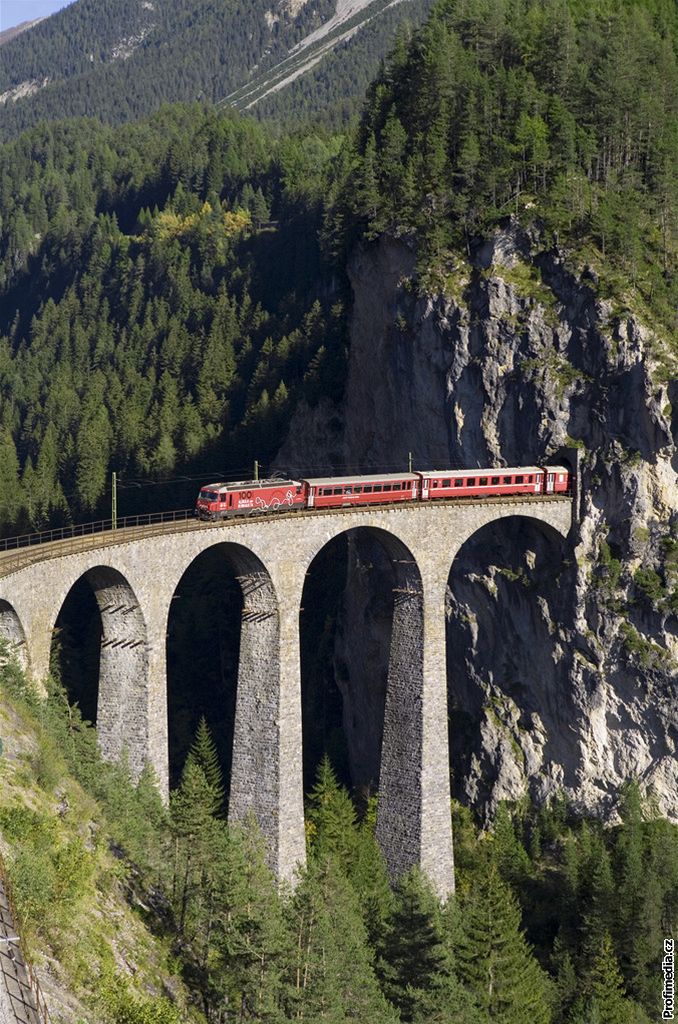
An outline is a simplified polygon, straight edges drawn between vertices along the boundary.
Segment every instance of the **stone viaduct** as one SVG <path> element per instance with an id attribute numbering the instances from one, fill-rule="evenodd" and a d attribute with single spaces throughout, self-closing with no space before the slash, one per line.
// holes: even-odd
<path id="1" fill-rule="evenodd" d="M 450 570 L 458 550 L 477 530 L 496 520 L 514 516 L 529 518 L 556 539 L 569 535 L 573 505 L 569 498 L 533 497 L 286 514 L 214 524 L 189 523 L 118 530 L 0 554 L 0 631 L 38 682 L 48 671 L 52 633 L 60 610 L 72 586 L 84 575 L 94 591 L 102 619 L 97 727 L 103 755 L 115 760 L 126 746 L 133 771 L 138 774 L 147 759 L 153 764 L 165 794 L 168 786 L 168 717 L 166 675 L 166 637 L 171 601 L 181 577 L 196 557 L 212 545 L 220 545 L 242 588 L 243 600 L 229 812 L 229 821 L 254 814 L 267 840 L 271 867 L 287 881 L 305 860 L 299 622 L 305 576 L 314 558 L 330 540 L 349 529 L 368 529 L 381 542 L 394 568 L 394 607 L 382 747 L 377 835 L 393 877 L 419 863 L 442 897 L 453 889 L 453 851 L 451 829 L 447 711 L 445 597 Z"/>

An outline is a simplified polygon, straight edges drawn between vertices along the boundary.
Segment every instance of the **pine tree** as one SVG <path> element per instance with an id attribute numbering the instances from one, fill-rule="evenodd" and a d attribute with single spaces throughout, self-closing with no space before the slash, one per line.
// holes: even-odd
<path id="1" fill-rule="evenodd" d="M 288 1010 L 288 1017 L 314 1021 L 326 1021 L 332 1024 L 346 1024 L 350 1021 L 368 1021 L 372 1024 L 395 1024 L 397 1016 L 382 995 L 373 969 L 372 958 L 355 893 L 334 858 L 329 857 L 321 861 L 312 861 L 300 883 L 288 913 L 293 934 L 295 954 L 291 965 Z"/>
<path id="2" fill-rule="evenodd" d="M 224 806 L 225 794 L 222 771 L 217 750 L 205 717 L 201 716 L 187 760 L 201 769 L 208 785 L 213 795 L 213 808 L 212 813 L 217 814 L 221 812 Z"/>
<path id="3" fill-rule="evenodd" d="M 375 837 L 377 798 L 373 796 L 368 803 L 365 816 L 358 829 L 353 850 L 346 865 L 350 880 L 359 898 L 364 921 L 371 947 L 382 956 L 387 938 L 389 920 L 393 911 L 394 899 L 384 858 Z"/>
<path id="4" fill-rule="evenodd" d="M 538 1024 L 547 1024 L 550 1019 L 548 979 L 535 959 L 520 927 L 520 910 L 512 891 L 500 879 L 496 868 L 492 867 L 462 906 L 463 930 L 457 952 L 457 964 L 460 978 L 470 990 L 478 1004 L 496 1024 L 523 1024 L 528 1021 Z"/>
<path id="5" fill-rule="evenodd" d="M 22 502 L 21 489 L 19 477 L 19 464 L 14 443 L 9 430 L 0 430 L 0 526 L 7 525 L 12 525 L 17 523 Z"/>
<path id="6" fill-rule="evenodd" d="M 339 785 L 328 756 L 325 754 L 318 766 L 315 785 L 310 795 L 307 819 L 311 841 L 311 848 L 315 856 L 322 859 L 333 855 L 347 872 L 354 856 L 356 845 L 356 812 L 348 792 Z"/>
<path id="7" fill-rule="evenodd" d="M 383 970 L 385 989 L 389 998 L 398 1008 L 404 1021 L 412 1021 L 417 1003 L 428 989 L 435 975 L 441 971 L 445 958 L 441 912 L 438 901 L 429 883 L 420 870 L 414 868 L 399 880 L 395 893 L 395 906 L 389 922 Z"/>
<path id="8" fill-rule="evenodd" d="M 643 1024 L 649 1020 L 640 1008 L 626 997 L 624 985 L 610 936 L 607 932 L 603 937 L 586 981 L 586 993 L 583 1000 L 577 1004 L 572 1016 L 575 1020 L 577 1014 L 585 1013 L 587 1022 L 599 1020 L 603 1024 Z"/>
<path id="9" fill-rule="evenodd" d="M 230 829 L 224 858 L 217 871 L 215 881 L 215 899 L 216 913 L 214 945 L 218 956 L 211 966 L 209 988 L 215 1007 L 226 1006 L 232 1020 L 255 1019 L 270 1024 L 276 1024 L 285 1020 L 283 1007 L 289 966 L 293 956 L 292 940 L 275 879 L 265 863 L 265 844 L 256 823 L 249 821 L 242 826 Z"/>
<path id="10" fill-rule="evenodd" d="M 211 877 L 218 864 L 225 839 L 224 825 L 215 819 L 216 801 L 214 792 L 203 771 L 192 759 L 188 758 L 184 767 L 180 785 L 172 794 L 170 804 L 171 827 L 174 839 L 172 898 L 179 931 L 190 936 L 204 928 L 206 903 L 212 904 Z M 211 920 L 208 914 L 207 929 L 211 929 Z"/>
<path id="11" fill-rule="evenodd" d="M 524 880 L 530 874 L 530 861 L 526 851 L 516 832 L 509 808 L 505 802 L 500 802 L 492 828 L 493 842 L 493 855 L 502 877 L 511 884 L 516 884 Z"/>

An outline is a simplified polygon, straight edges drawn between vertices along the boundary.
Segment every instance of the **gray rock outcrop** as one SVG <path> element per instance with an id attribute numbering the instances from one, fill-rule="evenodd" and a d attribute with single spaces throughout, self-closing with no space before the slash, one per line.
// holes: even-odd
<path id="1" fill-rule="evenodd" d="M 563 550 L 519 520 L 486 529 L 464 547 L 451 569 L 448 607 L 448 665 L 454 793 L 490 816 L 500 799 L 517 800 L 527 794 L 540 801 L 562 791 L 580 808 L 613 819 L 620 786 L 633 775 L 653 791 L 661 812 L 678 821 L 678 477 L 678 393 L 675 338 L 649 327 L 620 299 L 603 299 L 594 269 L 570 267 L 566 256 L 510 223 L 424 287 L 417 278 L 414 252 L 406 240 L 385 237 L 355 253 L 349 269 L 353 291 L 348 378 L 342 406 L 299 407 L 277 461 L 297 472 L 314 463 L 404 468 L 410 450 L 416 467 L 540 464 L 568 447 L 580 450 L 580 521 L 571 546 Z M 371 769 L 365 754 L 383 692 L 386 641 L 382 596 L 357 585 L 367 553 L 364 542 L 355 546 L 336 644 L 337 682 L 344 696 L 344 723 L 358 784 Z"/>

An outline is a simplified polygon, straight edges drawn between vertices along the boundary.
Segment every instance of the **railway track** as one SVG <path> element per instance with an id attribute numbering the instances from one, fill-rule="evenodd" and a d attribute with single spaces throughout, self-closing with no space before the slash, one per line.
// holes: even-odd
<path id="1" fill-rule="evenodd" d="M 240 515 L 213 523 L 197 520 L 192 509 L 121 518 L 115 528 L 109 520 L 0 540 L 0 577 L 5 577 L 31 564 L 84 551 L 102 549 L 156 536 L 204 530 L 226 531 L 245 522 L 263 523 L 340 514 L 349 516 L 362 514 L 371 509 L 379 511 L 421 512 L 427 507 L 470 505 L 513 504 L 520 508 L 534 503 L 572 501 L 571 496 L 562 494 L 554 495 L 501 496 L 478 499 L 471 498 L 448 500 L 436 499 L 430 502 L 397 503 L 283 512 Z"/>

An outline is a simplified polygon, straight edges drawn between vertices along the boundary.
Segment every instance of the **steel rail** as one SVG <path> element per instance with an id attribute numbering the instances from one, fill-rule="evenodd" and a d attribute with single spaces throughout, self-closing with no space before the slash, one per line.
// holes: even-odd
<path id="1" fill-rule="evenodd" d="M 572 501 L 572 493 L 523 495 L 438 499 L 315 509 L 306 508 L 284 512 L 242 514 L 213 522 L 197 520 L 193 509 L 121 518 L 114 530 L 110 520 L 12 538 L 0 542 L 0 578 L 8 576 L 30 565 L 43 561 L 85 551 L 98 550 L 164 535 L 205 530 L 222 530 L 246 523 L 265 523 L 338 514 L 357 514 L 372 510 L 383 511 L 419 511 L 425 508 L 496 504 L 520 506 L 542 502 Z"/>

